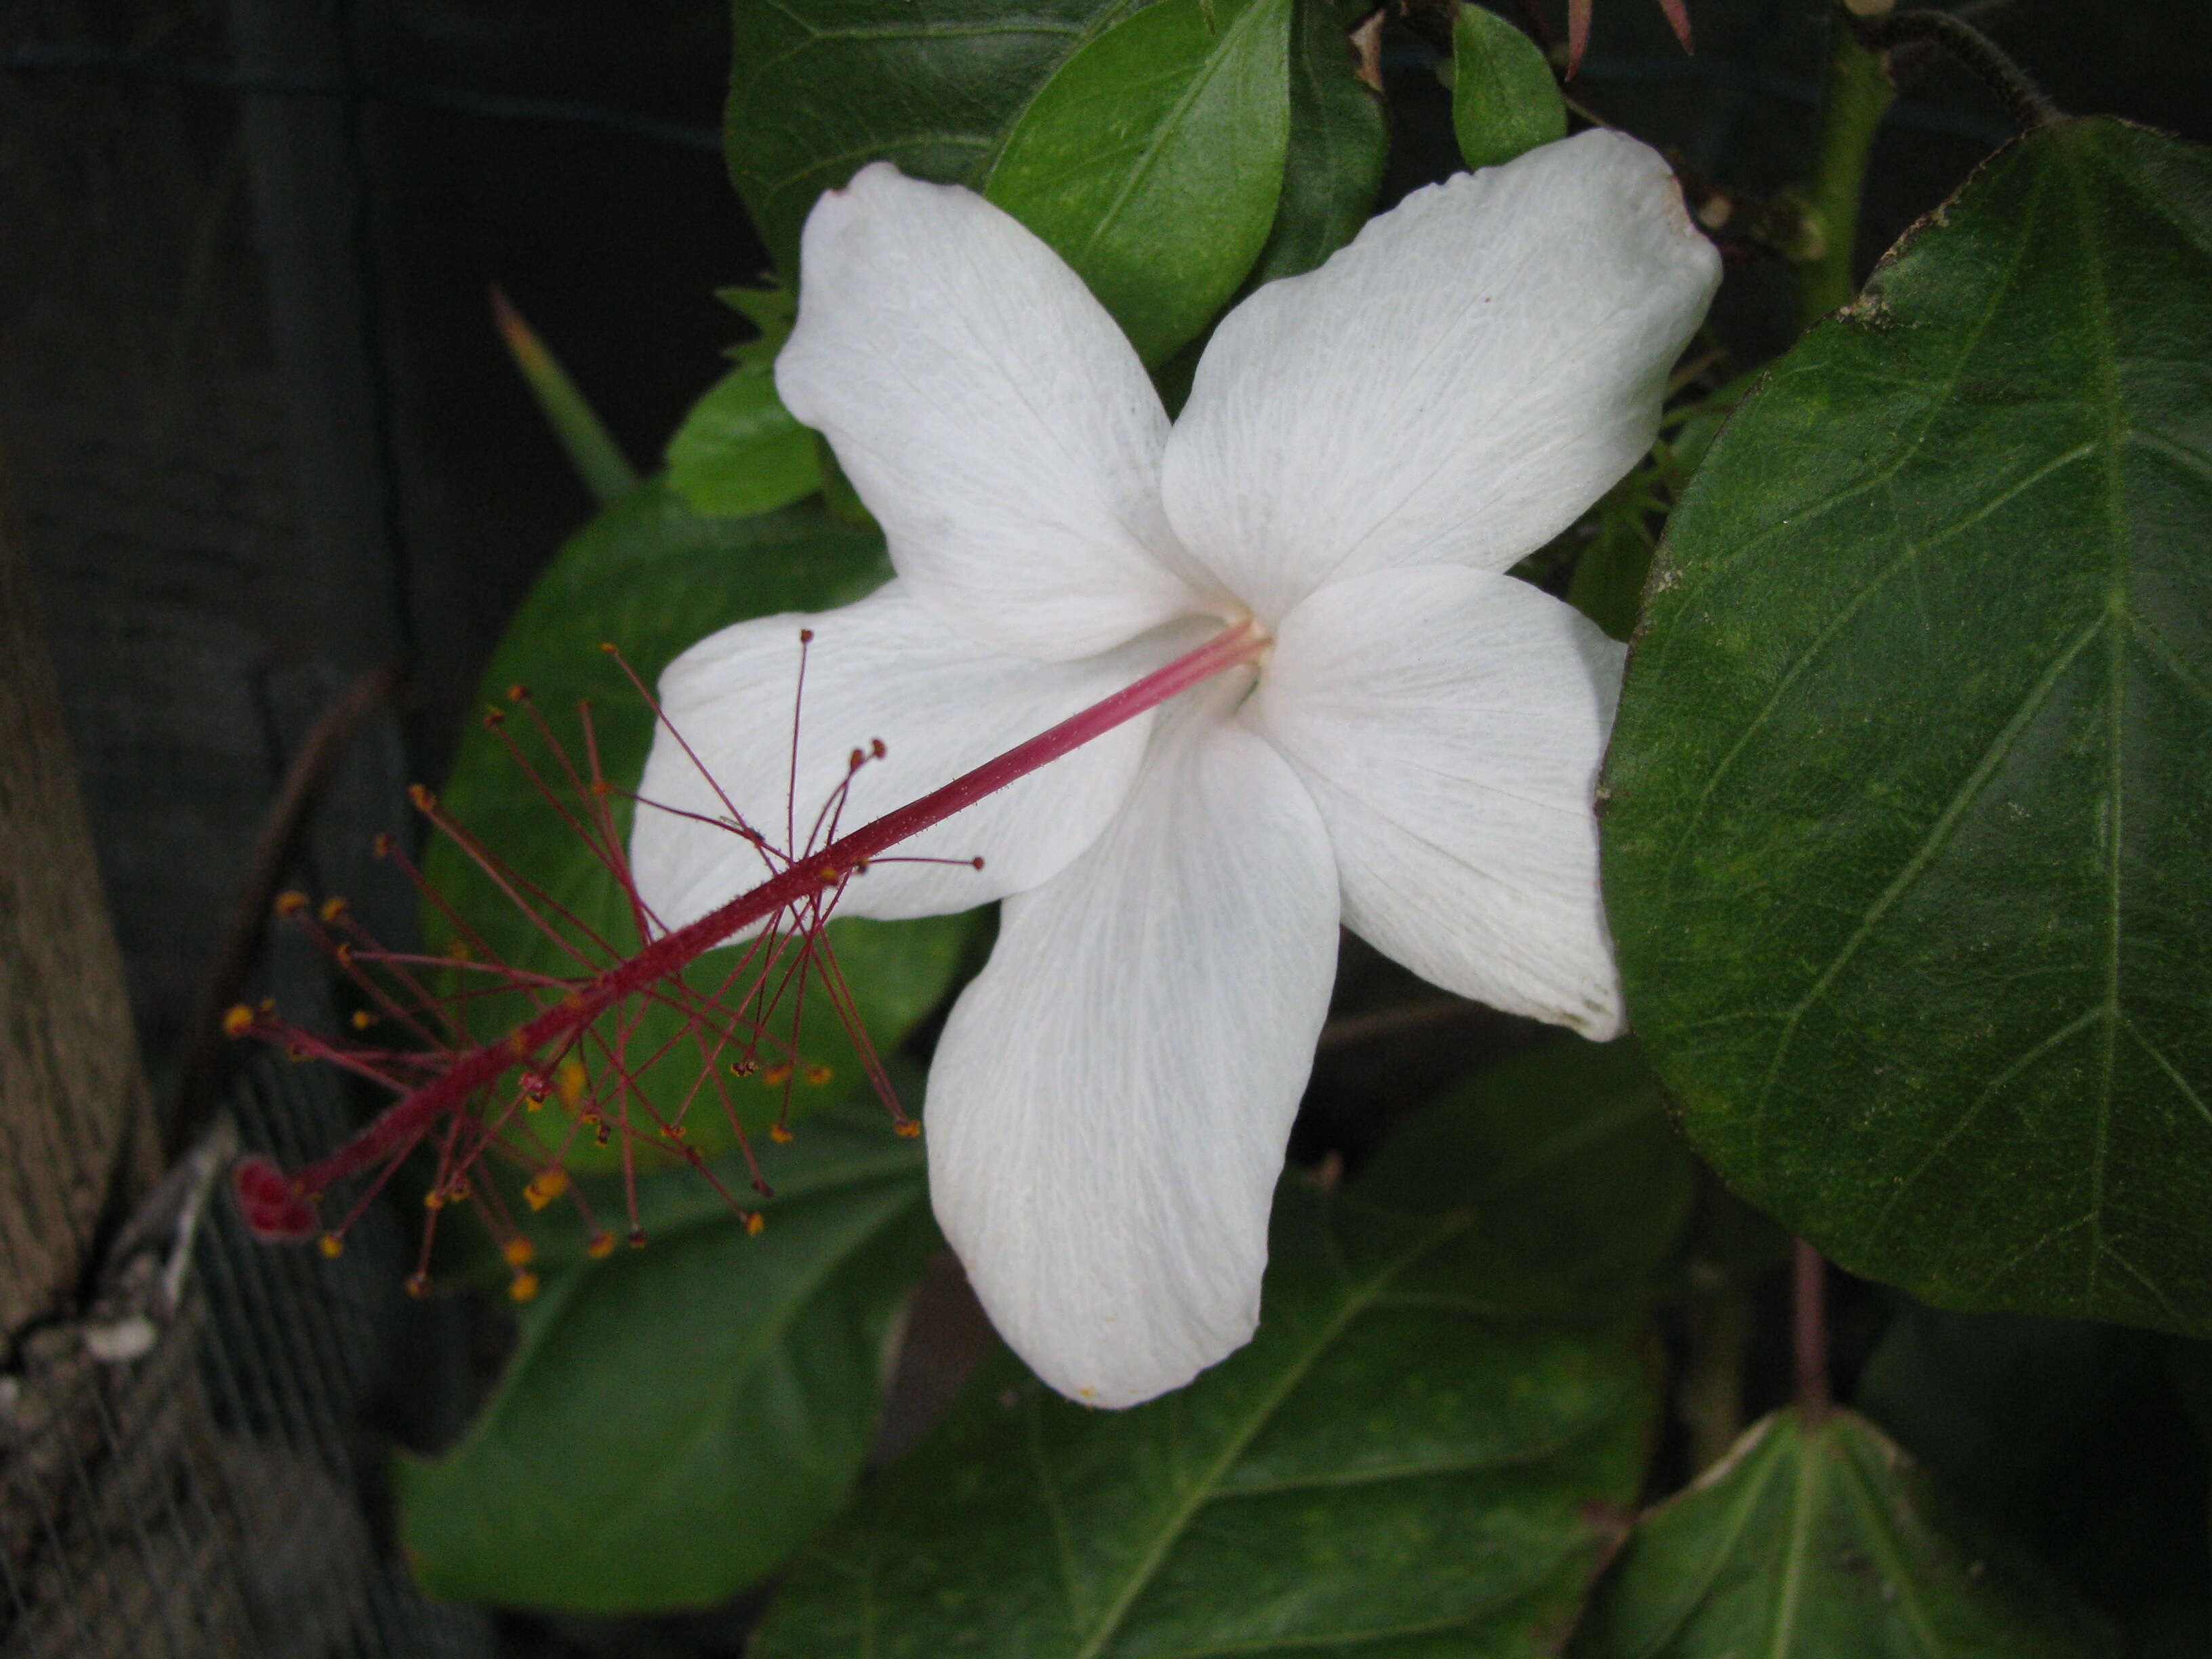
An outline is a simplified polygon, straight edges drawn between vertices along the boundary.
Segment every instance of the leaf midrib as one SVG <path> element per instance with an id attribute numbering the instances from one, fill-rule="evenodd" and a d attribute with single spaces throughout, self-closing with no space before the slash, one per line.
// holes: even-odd
<path id="1" fill-rule="evenodd" d="M 1259 1399 L 1247 1418 L 1188 1488 L 1185 1498 L 1168 1516 L 1152 1547 L 1138 1561 L 1120 1593 L 1107 1607 L 1087 1639 L 1070 1655 L 1070 1659 L 1097 1659 L 1139 1595 L 1148 1587 L 1196 1514 L 1217 1496 L 1216 1487 L 1257 1435 L 1340 1334 L 1402 1272 L 1475 1224 L 1472 1212 L 1442 1218 L 1413 1244 L 1378 1267 L 1369 1280 L 1354 1287 L 1268 1391 Z"/>

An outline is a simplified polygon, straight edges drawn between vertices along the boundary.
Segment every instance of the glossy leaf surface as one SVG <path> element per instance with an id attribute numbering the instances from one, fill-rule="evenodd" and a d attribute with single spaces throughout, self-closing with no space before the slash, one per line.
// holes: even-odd
<path id="1" fill-rule="evenodd" d="M 1683 500 L 1656 566 L 1608 763 L 1604 879 L 1633 1023 L 1695 1142 L 1733 1186 L 1850 1267 L 1938 1303 L 2212 1330 L 2212 889 L 2203 850 L 2212 841 L 2212 164 L 2200 149 L 2098 119 L 2045 129 L 2002 153 L 1878 271 L 1863 301 L 1810 332 L 1720 435 Z"/>
<path id="2" fill-rule="evenodd" d="M 1481 1292 L 1491 1267 L 1466 1216 L 1404 1218 L 1346 1199 L 1328 1204 L 1293 1176 L 1279 1193 L 1263 1321 L 1255 1342 L 1182 1390 L 1126 1413 L 1096 1413 L 1054 1397 L 1008 1360 L 987 1374 L 944 1425 L 793 1570 L 755 1643 L 757 1659 L 829 1654 L 1024 1656 L 1204 1654 L 1539 1655 L 1567 1626 L 1622 1506 L 1638 1486 L 1653 1400 L 1644 1360 L 1631 1338 L 1536 1330 L 1492 1316 Z"/>
<path id="3" fill-rule="evenodd" d="M 1755 1654 L 1765 1659 L 2097 1659 L 2117 1652 L 2106 1631 L 2050 1583 L 1966 1528 L 1906 1455 L 1863 1419 L 1842 1411 L 1813 1422 L 1788 1409 L 1756 1424 L 1728 1457 L 1687 1492 L 1642 1518 L 1601 1584 L 1570 1650 L 1573 1659 L 1712 1659 Z"/>
<path id="4" fill-rule="evenodd" d="M 1121 325 L 1146 362 L 1156 363 L 1197 333 L 1237 288 L 1270 234 L 1282 185 L 1289 135 L 1291 0 L 1153 0 L 1085 43 L 1044 85 L 1013 127 L 989 175 L 985 192 L 1058 251 Z"/>
<path id="5" fill-rule="evenodd" d="M 774 1569 L 837 1508 L 872 1440 L 890 1318 L 935 1241 L 918 1144 L 895 1137 L 878 1112 L 824 1113 L 763 1160 L 778 1191 L 754 1237 L 688 1169 L 647 1178 L 640 1198 L 649 1243 L 596 1260 L 547 1258 L 541 1293 L 521 1310 L 521 1337 L 495 1393 L 459 1447 L 438 1462 L 404 1462 L 398 1469 L 403 1540 L 416 1577 L 433 1595 L 605 1613 L 710 1605 L 740 1591 Z M 619 1191 L 600 1190 L 598 1205 L 619 1215 Z"/>
<path id="6" fill-rule="evenodd" d="M 726 152 L 732 180 L 787 281 L 797 281 L 799 228 L 820 191 L 842 185 L 870 160 L 889 159 L 911 176 L 980 188 L 1014 121 L 1056 69 L 1109 21 L 1131 9 L 1129 0 L 1042 0 L 1012 12 L 996 0 L 736 0 L 732 9 L 732 77 L 725 125 Z"/>
<path id="7" fill-rule="evenodd" d="M 1546 57 L 1526 33 L 1484 6 L 1468 3 L 1456 6 L 1453 26 L 1453 124 L 1463 159 L 1471 169 L 1498 165 L 1566 135 L 1566 112 L 1563 97 Z"/>

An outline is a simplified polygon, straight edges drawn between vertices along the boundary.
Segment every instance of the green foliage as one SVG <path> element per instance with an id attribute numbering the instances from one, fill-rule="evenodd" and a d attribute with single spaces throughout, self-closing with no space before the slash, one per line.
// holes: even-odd
<path id="1" fill-rule="evenodd" d="M 819 0 L 736 0 L 733 83 L 725 136 L 732 176 L 783 271 L 796 271 L 799 231 L 817 196 L 875 159 L 889 159 L 911 175 L 981 188 L 1069 258 L 1153 364 L 1197 336 L 1255 269 L 1261 280 L 1310 268 L 1358 229 L 1379 181 L 1387 138 L 1379 105 L 1358 81 L 1346 33 L 1352 19 L 1325 0 L 1053 0 L 1014 16 L 975 0 L 921 0 L 875 12 Z M 1297 162 L 1285 195 L 1285 156 Z"/>
<path id="2" fill-rule="evenodd" d="M 797 283 L 799 228 L 820 191 L 840 185 L 869 161 L 888 158 L 911 176 L 981 187 L 1016 119 L 1056 70 L 1094 35 L 1133 9 L 1129 0 L 1042 0 L 1012 14 L 997 0 L 735 0 L 732 11 L 732 79 L 724 134 L 731 178 L 785 277 Z"/>
<path id="3" fill-rule="evenodd" d="M 1719 437 L 1668 529 L 1608 763 L 1605 884 L 1634 1022 L 1694 1141 L 1733 1185 L 1850 1267 L 1942 1303 L 2212 1330 L 2212 1106 L 2204 858 L 2212 828 L 2212 167 L 2200 150 L 2101 119 L 2045 129 L 2002 153 L 1879 270 L 1862 302 L 1807 336 Z"/>
<path id="4" fill-rule="evenodd" d="M 626 790 L 640 775 L 655 723 L 650 709 L 598 644 L 615 642 L 649 686 L 676 653 L 717 628 L 754 616 L 832 606 L 864 595 L 888 574 L 879 536 L 840 523 L 816 500 L 744 519 L 699 517 L 665 484 L 649 483 L 602 514 L 572 539 L 527 599 L 484 676 L 485 701 L 507 708 L 509 687 L 525 685 L 573 757 L 584 753 L 577 702 L 590 702 L 592 731 L 605 776 Z M 635 939 L 626 895 L 577 831 L 545 802 L 492 734 L 475 728 L 465 738 L 443 797 L 447 810 L 508 865 L 605 939 Z M 959 957 L 964 917 L 902 922 L 833 921 L 829 932 L 878 1046 L 888 1048 L 944 997 Z M 551 975 L 578 973 L 578 963 L 544 935 L 453 842 L 438 837 L 428 858 L 428 873 L 475 934 L 513 967 Z M 858 1082 L 860 1065 L 825 996 L 810 993 L 799 1012 L 804 1059 L 830 1066 L 838 1086 Z M 665 1115 L 672 1115 L 700 1080 L 695 1048 L 643 1073 L 641 1086 Z M 676 1012 L 654 1004 L 639 1012 L 627 1047 L 637 1056 L 652 1054 L 684 1029 Z M 732 1138 L 711 1088 L 685 1118 L 694 1145 L 712 1152 Z M 738 1109 L 756 1130 L 775 1114 L 781 1096 L 757 1078 L 731 1086 Z M 520 993 L 481 1001 L 476 1030 L 495 1032 L 532 1007 Z M 686 977 L 702 994 L 714 992 L 730 969 L 734 951 L 711 951 Z M 524 720 L 510 714 L 507 729 L 545 775 L 559 779 Z M 611 1164 L 620 1148 L 595 1152 L 587 1134 L 571 1147 L 572 1168 Z M 453 923 L 434 908 L 425 917 L 426 933 L 441 951 L 458 934 Z M 619 839 L 626 841 L 631 808 L 618 793 L 607 800 Z M 800 1091 L 800 1103 L 835 1098 L 835 1092 Z"/>
<path id="5" fill-rule="evenodd" d="M 1453 27 L 1452 121 L 1462 155 L 1470 169 L 1498 165 L 1565 136 L 1567 111 L 1548 61 L 1526 33 L 1483 6 L 1466 3 L 1456 6 Z"/>
<path id="6" fill-rule="evenodd" d="M 1292 0 L 1155 0 L 1097 35 L 1071 57 L 1040 90 L 1011 131 L 987 181 L 986 193 L 1058 251 L 1121 324 L 1146 362 L 1155 364 L 1197 333 L 1237 287 L 1270 235 L 1281 189 L 1290 126 L 1289 54 Z"/>
<path id="7" fill-rule="evenodd" d="M 1441 1215 L 1469 1209 L 1486 1256 L 1483 1278 L 1468 1289 L 1494 1311 L 1599 1322 L 1639 1316 L 1673 1273 L 1696 1196 L 1695 1164 L 1666 1121 L 1658 1086 L 1630 1040 L 1600 1046 L 1568 1035 L 1482 1072 L 1392 1133 L 1361 1174 L 1360 1194 L 1407 1213 Z"/>
<path id="8" fill-rule="evenodd" d="M 1751 386 L 1747 378 L 1733 381 L 1706 396 L 1667 412 L 1650 456 L 1607 493 L 1595 510 L 1590 538 L 1578 554 L 1565 599 L 1618 640 L 1628 640 L 1635 628 L 1660 529 L 1723 423 Z"/>
<path id="9" fill-rule="evenodd" d="M 1961 1522 L 1907 1457 L 1863 1418 L 1840 1411 L 1814 1419 L 1788 1409 L 1756 1424 L 1731 1454 L 1687 1492 L 1642 1519 L 1598 1592 L 1571 1650 L 1572 1659 L 1715 1659 L 1753 1653 L 1778 1659 L 2087 1659 L 2118 1651 L 2109 1632 L 2062 1592 Z"/>
<path id="10" fill-rule="evenodd" d="M 1492 1267 L 1470 1214 L 1406 1217 L 1350 1197 L 1330 1203 L 1292 1179 L 1278 1194 L 1263 1322 L 1253 1343 L 1177 1394 L 1122 1413 L 1091 1412 L 1049 1395 L 1009 1361 L 993 1367 L 927 1441 L 793 1570 L 755 1643 L 757 1659 L 827 1654 L 1069 1656 L 1233 1651 L 1539 1654 L 1565 1626 L 1641 1478 L 1654 1400 L 1640 1346 L 1630 1336 L 1541 1330 L 1497 1316 L 1482 1294 Z"/>
<path id="11" fill-rule="evenodd" d="M 1245 280 L 1246 288 L 1316 268 L 1358 232 L 1373 204 L 1388 156 L 1389 128 L 1379 94 L 1361 78 L 1358 59 L 1345 29 L 1358 17 L 1330 0 L 1295 0 L 1289 68 L 1289 130 L 1282 186 L 1270 235 Z"/>
<path id="12" fill-rule="evenodd" d="M 891 1317 L 934 1242 L 918 1146 L 887 1133 L 880 1112 L 818 1115 L 790 1146 L 769 1148 L 763 1161 L 777 1189 L 756 1237 L 690 1170 L 668 1170 L 643 1181 L 639 1198 L 650 1245 L 590 1261 L 570 1245 L 544 1259 L 541 1293 L 522 1310 L 520 1340 L 495 1393 L 458 1449 L 436 1463 L 404 1460 L 396 1471 L 404 1543 L 418 1580 L 433 1595 L 602 1613 L 709 1606 L 765 1577 L 837 1509 L 872 1441 Z M 592 1197 L 602 1213 L 622 1213 L 619 1183 L 599 1182 Z M 722 1172 L 741 1188 L 743 1165 Z"/>

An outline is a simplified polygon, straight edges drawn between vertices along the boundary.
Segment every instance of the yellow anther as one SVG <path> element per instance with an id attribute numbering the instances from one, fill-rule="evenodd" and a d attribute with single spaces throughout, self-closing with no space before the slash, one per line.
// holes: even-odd
<path id="1" fill-rule="evenodd" d="M 307 895 L 295 890 L 289 890 L 280 894 L 275 902 L 275 911 L 280 916 L 288 918 L 304 913 L 309 907 L 309 901 Z"/>
<path id="2" fill-rule="evenodd" d="M 343 1252 L 343 1243 L 342 1238 L 335 1233 L 326 1232 L 320 1236 L 317 1244 L 324 1257 L 335 1259 Z"/>
<path id="3" fill-rule="evenodd" d="M 523 1189 L 523 1197 L 532 1210 L 540 1210 L 567 1190 L 569 1183 L 566 1170 L 553 1166 L 539 1171 L 532 1176 Z"/>
<path id="4" fill-rule="evenodd" d="M 771 1088 L 781 1087 L 789 1080 L 793 1074 L 793 1067 L 787 1064 L 776 1064 L 765 1068 L 761 1074 L 763 1084 Z"/>
<path id="5" fill-rule="evenodd" d="M 470 1194 L 471 1189 L 468 1181 L 462 1177 L 456 1177 L 448 1185 L 448 1193 L 451 1199 L 456 1201 L 466 1199 Z"/>
<path id="6" fill-rule="evenodd" d="M 242 1003 L 230 1007 L 222 1017 L 222 1028 L 225 1035 L 234 1037 L 242 1036 L 252 1027 L 255 1020 L 253 1011 Z"/>
<path id="7" fill-rule="evenodd" d="M 758 1069 L 757 1060 L 749 1056 L 731 1062 L 728 1069 L 734 1077 L 743 1078 L 753 1075 Z"/>
<path id="8" fill-rule="evenodd" d="M 894 1133 L 902 1138 L 919 1138 L 923 1129 L 919 1120 L 906 1118 L 894 1122 Z"/>
<path id="9" fill-rule="evenodd" d="M 390 859 L 396 848 L 392 836 L 387 832 L 380 831 L 372 838 L 372 855 L 380 860 Z"/>
<path id="10" fill-rule="evenodd" d="M 350 1018 L 350 1023 L 354 1030 L 366 1031 L 374 1022 L 374 1016 L 366 1009 L 354 1011 Z"/>
<path id="11" fill-rule="evenodd" d="M 467 963 L 472 959 L 470 948 L 465 940 L 456 938 L 450 942 L 445 952 L 448 959 L 459 963 Z"/>
<path id="12" fill-rule="evenodd" d="M 804 1074 L 805 1082 L 811 1086 L 819 1087 L 827 1085 L 834 1077 L 834 1069 L 825 1063 L 816 1063 L 807 1067 Z"/>
<path id="13" fill-rule="evenodd" d="M 792 1131 L 782 1122 L 779 1121 L 771 1124 L 769 1131 L 771 1140 L 778 1144 L 789 1144 L 793 1139 Z"/>
<path id="14" fill-rule="evenodd" d="M 684 1139 L 685 1130 L 681 1121 L 671 1121 L 665 1125 L 664 1133 L 669 1139 L 679 1140 Z"/>
<path id="15" fill-rule="evenodd" d="M 556 1070 L 556 1086 L 563 1108 L 573 1108 L 586 1092 L 589 1082 L 587 1071 L 580 1060 L 572 1056 L 563 1060 Z"/>
<path id="16" fill-rule="evenodd" d="M 538 1293 L 540 1284 L 539 1277 L 533 1272 L 524 1271 L 515 1274 L 509 1283 L 508 1292 L 514 1301 L 520 1303 L 530 1301 Z"/>
<path id="17" fill-rule="evenodd" d="M 437 802 L 434 793 L 420 783 L 410 784 L 407 793 L 410 801 L 419 811 L 428 813 L 435 808 Z"/>
<path id="18" fill-rule="evenodd" d="M 764 1215 L 759 1210 L 748 1213 L 744 1225 L 748 1235 L 757 1237 L 763 1231 L 765 1224 Z"/>
<path id="19" fill-rule="evenodd" d="M 501 1247 L 502 1256 L 510 1267 L 521 1268 L 533 1260 L 535 1253 L 534 1244 L 529 1238 L 519 1236 L 506 1241 Z"/>
<path id="20" fill-rule="evenodd" d="M 447 1195 L 442 1189 L 434 1188 L 424 1194 L 423 1203 L 426 1208 L 434 1211 L 443 1209 L 447 1200 Z"/>
<path id="21" fill-rule="evenodd" d="M 520 683 L 514 683 L 507 687 L 506 695 L 510 702 L 520 702 L 526 701 L 530 695 L 527 688 Z"/>
<path id="22" fill-rule="evenodd" d="M 325 899 L 319 909 L 318 914 L 320 920 L 326 924 L 334 924 L 344 917 L 349 908 L 347 900 L 341 896 L 333 896 Z"/>
<path id="23" fill-rule="evenodd" d="M 586 1255 L 592 1259 L 602 1259 L 611 1254 L 615 1247 L 615 1238 L 611 1233 L 604 1231 L 594 1234 L 586 1243 Z"/>
<path id="24" fill-rule="evenodd" d="M 419 1271 L 410 1275 L 405 1282 L 405 1289 L 408 1295 L 417 1299 L 427 1297 L 429 1292 L 429 1285 L 426 1275 Z"/>

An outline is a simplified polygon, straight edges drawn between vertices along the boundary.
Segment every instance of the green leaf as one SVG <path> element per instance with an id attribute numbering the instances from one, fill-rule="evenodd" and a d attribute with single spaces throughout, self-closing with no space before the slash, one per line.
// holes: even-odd
<path id="1" fill-rule="evenodd" d="M 419 1583 L 437 1597 L 606 1613 L 709 1606 L 770 1573 L 837 1510 L 871 1443 L 893 1314 L 934 1244 L 919 1145 L 893 1136 L 878 1112 L 817 1116 L 789 1147 L 769 1148 L 763 1159 L 778 1188 L 758 1237 L 749 1234 L 689 1170 L 649 1176 L 640 1196 L 652 1239 L 646 1249 L 546 1267 L 541 1293 L 522 1310 L 520 1340 L 492 1397 L 458 1449 L 435 1463 L 404 1459 L 395 1472 L 404 1546 Z M 601 1191 L 599 1202 L 620 1206 L 619 1192 Z"/>
<path id="2" fill-rule="evenodd" d="M 1091 1412 L 1052 1395 L 1009 1360 L 988 1371 L 943 1425 L 792 1570 L 750 1650 L 757 1659 L 867 1653 L 878 1659 L 1218 1653 L 1536 1654 L 1566 1625 L 1613 1529 L 1606 1511 L 1631 1501 L 1641 1477 L 1654 1401 L 1644 1358 L 1631 1338 L 1535 1331 L 1492 1317 L 1479 1291 L 1486 1265 L 1463 1216 L 1407 1219 L 1340 1199 L 1332 1206 L 1293 1177 L 1279 1191 L 1262 1323 L 1252 1344 L 1175 1395 L 1124 1413 Z"/>
<path id="3" fill-rule="evenodd" d="M 2060 1590 L 1964 1526 L 1905 1455 L 1855 1413 L 1834 1411 L 1815 1422 L 1788 1409 L 1757 1423 L 1724 1461 L 1685 1493 L 1641 1519 L 1598 1592 L 1570 1650 L 1574 1659 L 1714 1659 L 1754 1653 L 1765 1659 L 2085 1659 L 2117 1651 L 2109 1632 Z"/>
<path id="4" fill-rule="evenodd" d="M 1361 78 L 1358 55 L 1347 33 L 1346 9 L 1331 0 L 1296 0 L 1289 72 L 1289 129 L 1282 188 L 1269 236 L 1245 280 L 1246 289 L 1316 268 L 1357 234 L 1372 208 L 1388 158 L 1389 127 L 1381 96 Z"/>
<path id="5" fill-rule="evenodd" d="M 730 372 L 696 403 L 666 447 L 666 483 L 697 514 L 710 516 L 747 516 L 790 504 L 821 487 L 814 434 L 790 416 L 780 401 L 771 375 L 748 364 Z"/>
<path id="6" fill-rule="evenodd" d="M 605 775 L 626 790 L 640 777 L 655 725 L 652 711 L 598 644 L 615 642 L 648 686 L 675 655 L 711 631 L 748 617 L 835 606 L 864 595 L 890 574 L 878 534 L 840 523 L 816 500 L 744 519 L 698 517 L 665 484 L 650 483 L 586 526 L 564 549 L 526 601 L 486 672 L 484 699 L 507 708 L 508 687 L 523 684 L 580 770 L 584 747 L 576 704 L 589 701 L 593 737 Z M 465 736 L 443 798 L 445 809 L 502 860 L 610 942 L 635 945 L 625 891 L 489 731 L 473 726 Z M 833 921 L 828 931 L 876 1046 L 887 1049 L 943 998 L 956 970 L 969 919 L 957 916 L 897 922 Z M 544 974 L 576 974 L 579 967 L 451 842 L 440 836 L 430 848 L 426 872 L 471 929 L 510 966 Z M 813 988 L 799 1006 L 802 1061 L 830 1066 L 836 1090 L 799 1090 L 799 1103 L 828 1102 L 860 1078 L 859 1061 L 826 997 Z M 694 1092 L 702 1073 L 697 1047 L 679 1042 L 639 1079 L 643 1093 L 669 1116 Z M 644 1010 L 625 1045 L 634 1057 L 651 1056 L 684 1032 L 681 1017 L 658 1004 Z M 693 1145 L 709 1153 L 732 1142 L 718 1096 L 705 1089 L 684 1121 Z M 751 1131 L 764 1127 L 783 1097 L 763 1074 L 730 1086 L 734 1107 Z M 485 999 L 471 1013 L 475 1030 L 494 1034 L 532 1008 L 518 994 Z M 544 775 L 560 779 L 526 720 L 511 713 L 505 728 Z M 734 952 L 711 951 L 686 977 L 704 995 L 720 988 Z M 611 1165 L 620 1146 L 597 1152 L 586 1134 L 570 1147 L 571 1169 Z M 457 932 L 434 906 L 425 912 L 426 936 L 442 951 Z M 605 800 L 618 841 L 627 843 L 630 805 L 619 793 Z M 763 716 L 787 721 L 787 708 Z M 601 1027 L 612 1041 L 614 1014 Z"/>
<path id="7" fill-rule="evenodd" d="M 1472 1292 L 1495 1311 L 1604 1321 L 1640 1312 L 1674 1267 L 1697 1196 L 1695 1163 L 1666 1121 L 1658 1085 L 1630 1040 L 1601 1045 L 1564 1036 L 1483 1073 L 1392 1133 L 1363 1170 L 1352 1190 L 1361 1198 L 1411 1214 L 1473 1211 L 1474 1233 L 1492 1259 L 1490 1272 Z"/>
<path id="8" fill-rule="evenodd" d="M 839 186 L 872 160 L 890 159 L 910 176 L 980 188 L 1008 131 L 1040 87 L 1093 33 L 1130 9 L 1132 0 L 1036 0 L 1014 12 L 994 0 L 734 0 L 732 9 L 732 76 L 725 125 L 726 151 L 732 181 L 785 277 L 796 283 L 800 227 L 821 191 Z"/>
<path id="9" fill-rule="evenodd" d="M 1901 1284 L 1931 1303 L 2212 1330 L 2212 897 L 2204 857 L 2212 817 L 2212 166 L 2203 152 L 2111 120 L 2043 130 L 2006 149 L 1879 270 L 1862 302 L 1808 334 L 1717 439 L 1668 529 L 1626 683 L 1605 784 L 1605 887 L 1633 1023 L 1692 1139 L 1733 1186 L 1856 1273 Z"/>
<path id="10" fill-rule="evenodd" d="M 1547 59 L 1525 33 L 1481 5 L 1458 4 L 1453 25 L 1452 119 L 1462 154 L 1470 169 L 1499 165 L 1535 148 L 1565 137 L 1565 104 Z"/>
<path id="11" fill-rule="evenodd" d="M 742 367 L 768 370 L 792 332 L 796 322 L 796 296 L 791 289 L 780 287 L 753 289 L 739 285 L 717 289 L 716 297 L 753 325 L 757 332 L 754 338 L 727 349 L 726 354 Z"/>
<path id="12" fill-rule="evenodd" d="M 638 477 L 621 447 L 556 356 L 514 308 L 500 289 L 490 290 L 495 322 L 512 357 L 541 410 L 594 501 L 604 507 L 623 499 L 638 486 Z"/>
<path id="13" fill-rule="evenodd" d="M 1054 247 L 1115 316 L 1147 363 L 1157 363 L 1197 334 L 1236 290 L 1268 238 L 1282 187 L 1290 126 L 1289 61 L 1291 0 L 1153 0 L 1079 49 L 1040 90 L 1012 130 L 987 181 L 986 194 Z"/>

